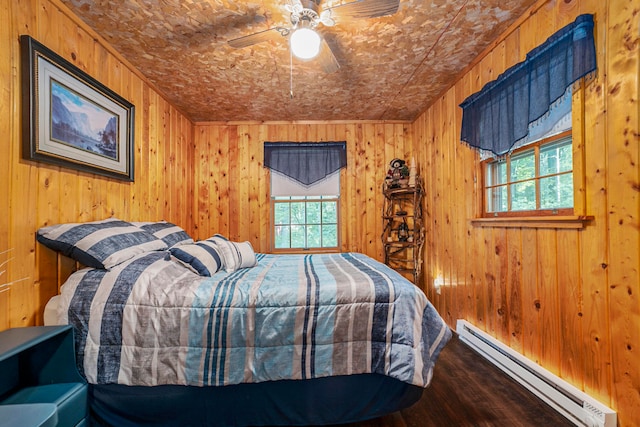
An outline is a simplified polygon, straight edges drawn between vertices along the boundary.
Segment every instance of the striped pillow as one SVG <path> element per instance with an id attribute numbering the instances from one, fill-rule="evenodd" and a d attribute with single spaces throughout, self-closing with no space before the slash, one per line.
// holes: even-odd
<path id="1" fill-rule="evenodd" d="M 167 245 L 160 239 L 128 222 L 113 218 L 104 220 L 84 223 L 70 223 L 54 225 L 41 228 L 37 231 L 37 240 L 51 249 L 58 251 L 71 258 L 89 267 L 105 269 L 109 269 L 141 253 L 158 250 L 167 249 Z"/>
<path id="2" fill-rule="evenodd" d="M 193 239 L 179 226 L 167 221 L 161 221 L 157 222 L 133 222 L 132 224 L 152 234 L 157 238 L 163 240 L 169 248 L 180 245 L 194 243 Z"/>
<path id="3" fill-rule="evenodd" d="M 171 254 L 187 266 L 202 276 L 211 276 L 221 269 L 223 262 L 222 257 L 216 244 L 210 240 L 206 240 L 191 244 L 184 244 L 170 249 Z"/>
<path id="4" fill-rule="evenodd" d="M 251 244 L 247 241 L 243 242 L 233 242 L 221 235 L 217 234 L 207 240 L 213 240 L 219 248 L 224 258 L 224 268 L 226 272 L 232 272 L 238 269 L 254 267 L 257 263 L 257 259 Z"/>

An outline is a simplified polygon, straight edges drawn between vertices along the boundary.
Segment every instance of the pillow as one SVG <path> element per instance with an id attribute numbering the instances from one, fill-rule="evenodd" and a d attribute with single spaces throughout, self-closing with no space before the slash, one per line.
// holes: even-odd
<path id="1" fill-rule="evenodd" d="M 232 272 L 238 269 L 253 267 L 258 264 L 255 253 L 250 242 L 233 242 L 221 235 L 217 234 L 207 240 L 213 240 L 219 248 L 224 258 L 224 268 L 226 272 Z"/>
<path id="2" fill-rule="evenodd" d="M 152 234 L 157 238 L 163 240 L 169 248 L 180 245 L 194 243 L 193 239 L 179 226 L 167 221 L 161 221 L 157 222 L 133 222 L 132 224 Z"/>
<path id="3" fill-rule="evenodd" d="M 223 260 L 218 248 L 214 242 L 209 240 L 201 241 L 194 244 L 184 244 L 176 247 L 170 248 L 170 253 L 180 261 L 200 275 L 203 276 L 211 276 L 221 269 L 223 264 Z"/>
<path id="4" fill-rule="evenodd" d="M 37 232 L 37 240 L 51 249 L 58 251 L 71 258 L 89 267 L 104 269 L 109 269 L 141 253 L 158 250 L 167 249 L 167 245 L 161 240 L 149 233 L 127 222 L 114 218 L 104 220 L 84 223 L 71 223 L 54 225 L 40 228 Z"/>

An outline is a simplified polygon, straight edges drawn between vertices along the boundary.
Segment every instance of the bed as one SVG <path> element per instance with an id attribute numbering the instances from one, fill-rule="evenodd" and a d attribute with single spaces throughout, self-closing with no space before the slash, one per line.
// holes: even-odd
<path id="1" fill-rule="evenodd" d="M 219 235 L 195 243 L 180 227 L 170 223 L 133 223 L 112 219 L 90 223 L 57 225 L 40 229 L 37 236 L 40 242 L 88 266 L 73 273 L 46 307 L 48 324 L 71 324 L 74 328 L 78 370 L 89 382 L 91 414 L 96 425 L 222 425 L 226 426 L 323 425 L 358 421 L 381 416 L 407 407 L 416 402 L 429 384 L 438 355 L 451 336 L 449 328 L 419 289 L 387 266 L 359 253 L 284 255 L 254 253 L 249 242 L 232 242 Z"/>

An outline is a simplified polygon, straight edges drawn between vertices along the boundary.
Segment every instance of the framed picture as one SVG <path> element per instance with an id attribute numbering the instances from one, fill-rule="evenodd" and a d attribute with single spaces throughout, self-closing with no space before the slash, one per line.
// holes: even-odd
<path id="1" fill-rule="evenodd" d="M 23 34 L 20 38 L 22 59 L 23 143 L 23 158 L 57 165 L 128 181 L 134 181 L 134 105 L 29 36 Z"/>

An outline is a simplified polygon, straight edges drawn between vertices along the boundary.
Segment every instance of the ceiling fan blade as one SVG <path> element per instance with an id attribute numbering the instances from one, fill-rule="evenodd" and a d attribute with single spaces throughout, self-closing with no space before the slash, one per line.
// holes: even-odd
<path id="1" fill-rule="evenodd" d="M 330 8 L 324 9 L 331 11 L 331 16 L 335 18 L 371 18 L 391 15 L 396 13 L 399 7 L 400 0 L 358 0 L 353 2 L 340 5 Z"/>
<path id="2" fill-rule="evenodd" d="M 321 14 L 319 16 L 319 20 L 323 25 L 328 26 L 334 26 L 336 23 L 334 19 L 332 18 L 331 14 L 331 10 L 323 10 Z"/>
<path id="3" fill-rule="evenodd" d="M 284 35 L 283 31 L 286 31 L 288 34 L 288 30 L 280 27 L 274 27 L 269 29 L 227 41 L 229 45 L 235 48 L 242 48 L 266 41 L 278 40 Z"/>
<path id="4" fill-rule="evenodd" d="M 291 12 L 294 13 L 300 13 L 304 8 L 300 0 L 292 0 L 291 3 Z"/>
<path id="5" fill-rule="evenodd" d="M 320 64 L 324 71 L 328 74 L 335 72 L 340 68 L 340 66 L 337 60 L 330 47 L 323 37 L 322 40 L 319 54 L 318 55 L 318 60 Z"/>

